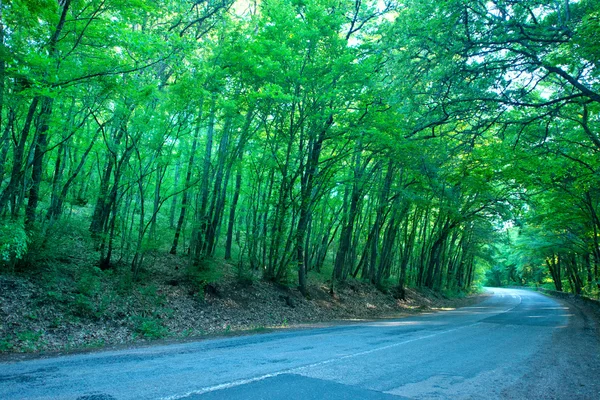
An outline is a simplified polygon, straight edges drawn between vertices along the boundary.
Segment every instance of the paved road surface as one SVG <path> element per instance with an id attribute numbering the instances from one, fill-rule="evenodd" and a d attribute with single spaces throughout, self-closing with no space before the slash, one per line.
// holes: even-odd
<path id="1" fill-rule="evenodd" d="M 190 343 L 87 354 L 0 364 L 0 399 L 68 399 L 91 400 L 128 399 L 322 399 L 488 399 L 527 396 L 531 398 L 563 398 L 566 392 L 572 394 L 571 398 L 600 399 L 596 386 L 585 388 L 586 383 L 562 393 L 548 393 L 546 378 L 560 390 L 560 378 L 577 370 L 557 371 L 551 377 L 537 374 L 545 349 L 553 347 L 553 339 L 572 325 L 572 312 L 561 303 L 535 292 L 510 289 L 492 289 L 493 295 L 475 306 L 403 319 L 212 340 Z M 532 380 L 547 392 L 531 396 Z M 557 366 L 540 366 L 551 370 Z"/>

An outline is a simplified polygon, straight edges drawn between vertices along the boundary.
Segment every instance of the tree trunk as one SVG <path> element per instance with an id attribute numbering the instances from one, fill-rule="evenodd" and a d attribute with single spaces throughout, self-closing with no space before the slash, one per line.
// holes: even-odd
<path id="1" fill-rule="evenodd" d="M 35 220 L 37 208 L 39 200 L 39 195 L 43 172 L 43 159 L 47 146 L 49 126 L 54 100 L 48 97 L 43 97 L 40 115 L 40 127 L 35 146 L 34 158 L 32 167 L 31 182 L 31 186 L 29 193 L 28 201 L 25 213 L 25 223 L 30 229 Z"/>
<path id="2" fill-rule="evenodd" d="M 307 266 L 304 251 L 304 246 L 311 209 L 315 200 L 313 197 L 313 190 L 315 186 L 315 180 L 322 147 L 326 137 L 326 133 L 333 123 L 333 115 L 331 114 L 320 131 L 318 135 L 313 141 L 309 141 L 309 152 L 305 171 L 301 177 L 301 193 L 300 216 L 298 222 L 296 234 L 296 254 L 298 265 L 298 280 L 300 292 L 305 296 L 307 295 L 306 286 L 306 270 Z"/>
<path id="3" fill-rule="evenodd" d="M 31 127 L 35 112 L 39 101 L 39 97 L 34 97 L 30 105 L 24 125 L 21 131 L 21 135 L 18 143 L 13 152 L 13 161 L 10 180 L 7 186 L 4 190 L 0 199 L 0 213 L 2 213 L 9 201 L 11 205 L 11 212 L 14 218 L 18 213 L 16 205 L 16 197 L 21 188 L 23 175 L 25 174 L 24 165 L 24 159 L 25 147 Z"/>
<path id="4" fill-rule="evenodd" d="M 153 211 L 151 220 L 150 225 L 150 236 L 151 240 L 156 241 L 157 218 L 158 210 L 160 206 L 160 194 L 162 182 L 164 175 L 166 171 L 166 167 L 158 165 L 156 173 L 153 207 Z"/>
<path id="5" fill-rule="evenodd" d="M 226 119 L 218 149 L 216 164 L 216 170 L 212 194 L 212 198 L 208 213 L 206 217 L 207 223 L 204 242 L 205 247 L 203 251 L 204 255 L 209 257 L 213 257 L 214 248 L 217 238 L 217 232 L 221 222 L 224 209 L 226 192 L 231 169 L 230 162 L 226 172 L 226 163 L 229 152 L 230 131 L 231 129 L 232 119 L 230 116 Z"/>
<path id="6" fill-rule="evenodd" d="M 62 188 L 61 192 L 57 197 L 55 201 L 51 202 L 51 206 L 47 214 L 47 219 L 51 219 L 56 217 L 62 214 L 63 204 L 66 197 L 71 186 L 74 182 L 78 175 L 82 169 L 93 146 L 97 138 L 99 131 L 97 131 L 84 153 L 81 157 L 79 162 L 77 166 L 71 175 L 65 183 Z"/>
<path id="7" fill-rule="evenodd" d="M 230 207 L 227 232 L 226 236 L 225 255 L 225 259 L 227 260 L 231 259 L 231 252 L 233 236 L 233 230 L 235 222 L 235 218 L 236 210 L 239 199 L 241 187 L 242 175 L 242 171 L 241 166 L 237 169 L 236 177 L 235 186 L 233 198 Z"/>
<path id="8" fill-rule="evenodd" d="M 171 204 L 169 216 L 169 226 L 171 229 L 175 228 L 175 213 L 177 202 L 178 195 L 174 195 L 171 201 Z M 179 183 L 179 179 L 181 166 L 181 162 L 178 157 L 175 168 L 174 181 L 174 189 L 177 190 Z"/>
<path id="9" fill-rule="evenodd" d="M 54 99 L 49 97 L 43 96 L 40 114 L 40 126 L 35 146 L 34 159 L 32 167 L 31 184 L 28 201 L 25 213 L 25 225 L 31 227 L 35 220 L 39 197 L 40 187 L 42 179 L 44 165 L 43 158 L 45 154 L 48 141 L 48 135 L 50 120 L 52 114 Z M 57 58 L 56 51 L 56 45 L 65 23 L 71 0 L 65 0 L 62 5 L 62 10 L 60 18 L 56 28 L 48 44 L 49 52 L 52 58 Z"/>
<path id="10" fill-rule="evenodd" d="M 359 142 L 354 153 L 354 168 L 352 190 L 349 208 L 345 214 L 345 223 L 340 235 L 338 251 L 334 262 L 333 275 L 335 279 L 344 280 L 349 270 L 349 264 L 351 264 L 350 256 L 351 252 L 350 250 L 356 216 L 357 216 L 359 202 L 362 197 L 363 178 L 365 167 L 361 167 L 361 159 L 362 147 Z"/>
<path id="11" fill-rule="evenodd" d="M 215 123 L 216 105 L 216 95 L 213 94 L 211 102 L 208 124 L 204 157 L 202 171 L 202 177 L 200 199 L 200 205 L 198 211 L 198 230 L 193 258 L 193 263 L 197 266 L 199 266 L 204 254 L 205 245 L 204 238 L 204 232 L 206 232 L 208 223 L 207 216 L 207 211 L 209 196 L 209 190 L 210 174 L 212 154 L 213 140 Z"/>
<path id="12" fill-rule="evenodd" d="M 170 250 L 170 254 L 176 255 L 180 236 L 185 218 L 190 194 L 189 193 L 192 173 L 194 165 L 196 150 L 201 126 L 203 102 L 201 98 L 199 109 L 199 114 L 197 119 L 196 126 L 191 149 L 188 161 L 187 170 L 185 180 L 185 186 L 182 195 L 181 209 L 176 228 L 172 245 Z"/>

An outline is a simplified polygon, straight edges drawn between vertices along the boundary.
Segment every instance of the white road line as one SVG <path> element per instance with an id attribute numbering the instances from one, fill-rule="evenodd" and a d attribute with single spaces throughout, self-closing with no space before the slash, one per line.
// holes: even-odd
<path id="1" fill-rule="evenodd" d="M 199 395 L 207 393 L 239 386 L 290 373 L 298 372 L 304 370 L 329 364 L 338 361 L 362 356 L 396 347 L 417 341 L 430 338 L 482 324 L 479 322 L 473 324 L 467 325 L 460 327 L 419 337 L 385 346 L 364 351 L 333 358 L 315 363 L 288 369 L 247 379 L 243 379 L 235 381 L 212 386 L 205 387 L 182 394 L 162 398 L 161 400 L 175 400 L 180 399 L 194 395 Z"/>

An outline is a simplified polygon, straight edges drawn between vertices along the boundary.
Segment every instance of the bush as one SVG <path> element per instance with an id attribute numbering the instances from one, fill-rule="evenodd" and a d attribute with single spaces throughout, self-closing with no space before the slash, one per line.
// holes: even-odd
<path id="1" fill-rule="evenodd" d="M 0 263 L 7 266 L 12 269 L 14 269 L 15 264 L 24 257 L 28 249 L 29 240 L 23 224 L 21 221 L 2 221 L 0 224 Z"/>
<path id="2" fill-rule="evenodd" d="M 2 352 L 6 352 L 11 351 L 14 347 L 14 346 L 11 342 L 12 337 L 9 336 L 4 339 L 0 340 L 0 353 Z"/>
<path id="3" fill-rule="evenodd" d="M 99 275 L 102 273 L 100 269 L 95 267 L 93 272 L 87 272 L 82 275 L 79 280 L 77 284 L 77 289 L 80 294 L 87 296 L 93 296 L 98 293 L 100 289 L 101 283 Z"/>
<path id="4" fill-rule="evenodd" d="M 94 267 L 93 270 L 84 272 L 77 281 L 77 294 L 71 306 L 73 314 L 80 317 L 89 318 L 101 318 L 112 300 L 112 292 L 109 290 L 102 291 L 102 282 L 101 278 L 103 273 L 99 268 Z"/>
<path id="5" fill-rule="evenodd" d="M 150 285 L 141 287 L 137 289 L 137 293 L 135 296 L 145 315 L 153 315 L 157 313 L 161 312 L 162 308 L 166 301 L 166 296 L 158 293 L 156 285 Z"/>
<path id="6" fill-rule="evenodd" d="M 83 294 L 78 294 L 75 299 L 72 305 L 72 311 L 74 315 L 81 317 L 88 318 L 92 318 L 97 316 L 96 312 L 96 308 L 94 300 L 88 296 Z"/>
<path id="7" fill-rule="evenodd" d="M 29 352 L 38 350 L 39 347 L 45 343 L 41 343 L 42 331 L 34 331 L 28 330 L 17 333 L 17 341 L 19 342 L 21 350 L 24 351 Z"/>
<path id="8" fill-rule="evenodd" d="M 133 317 L 134 329 L 137 334 L 149 339 L 158 339 L 163 337 L 168 334 L 168 329 L 163 325 L 161 321 L 155 318 L 150 318 L 138 316 L 137 317 Z"/>

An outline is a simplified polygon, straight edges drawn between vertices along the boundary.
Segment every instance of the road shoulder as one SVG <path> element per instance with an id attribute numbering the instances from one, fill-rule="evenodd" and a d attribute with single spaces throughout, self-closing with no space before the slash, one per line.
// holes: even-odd
<path id="1" fill-rule="evenodd" d="M 502 393 L 505 398 L 565 399 L 583 399 L 596 400 L 600 398 L 600 340 L 600 310 L 584 301 L 576 298 L 558 298 L 554 297 L 557 302 L 567 309 L 569 318 L 567 325 L 556 328 L 550 345 L 540 350 L 533 358 L 531 363 L 532 367 L 519 383 L 508 388 Z"/>

